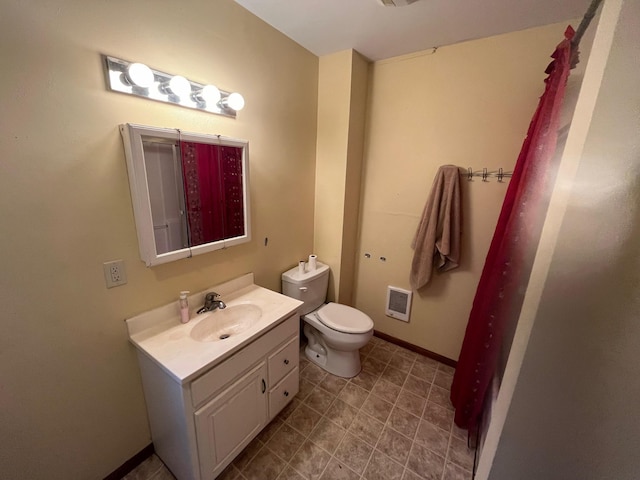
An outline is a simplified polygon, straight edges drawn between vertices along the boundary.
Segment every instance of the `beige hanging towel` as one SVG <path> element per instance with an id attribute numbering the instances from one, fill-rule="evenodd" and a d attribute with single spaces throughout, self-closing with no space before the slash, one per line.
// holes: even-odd
<path id="1" fill-rule="evenodd" d="M 460 259 L 461 229 L 461 198 L 459 172 L 458 166 L 446 165 L 440 167 L 436 175 L 415 236 L 412 245 L 414 252 L 410 277 L 410 282 L 413 289 L 418 290 L 430 281 L 434 265 L 440 271 L 447 271 L 458 267 Z"/>

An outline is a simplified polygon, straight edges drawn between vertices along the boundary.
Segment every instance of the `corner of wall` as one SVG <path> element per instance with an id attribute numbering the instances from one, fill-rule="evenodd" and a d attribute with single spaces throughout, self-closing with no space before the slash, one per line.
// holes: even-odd
<path id="1" fill-rule="evenodd" d="M 321 259 L 331 267 L 332 274 L 327 298 L 351 305 L 354 279 L 355 258 L 357 249 L 357 232 L 364 137 L 368 72 L 368 63 L 364 57 L 354 50 L 347 50 L 320 58 L 318 98 L 318 129 L 317 146 L 314 249 Z"/>

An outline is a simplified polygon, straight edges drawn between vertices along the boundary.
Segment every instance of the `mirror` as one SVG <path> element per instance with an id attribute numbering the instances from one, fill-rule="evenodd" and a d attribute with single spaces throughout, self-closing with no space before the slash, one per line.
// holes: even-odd
<path id="1" fill-rule="evenodd" d="M 148 267 L 250 241 L 248 142 L 217 135 L 196 134 L 182 131 L 130 124 L 120 126 L 123 138 L 141 258 Z"/>

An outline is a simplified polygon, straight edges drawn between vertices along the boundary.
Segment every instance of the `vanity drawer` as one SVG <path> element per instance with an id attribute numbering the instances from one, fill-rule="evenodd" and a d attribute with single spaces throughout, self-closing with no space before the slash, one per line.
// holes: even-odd
<path id="1" fill-rule="evenodd" d="M 299 371 L 297 365 L 280 383 L 269 392 L 269 417 L 270 419 L 274 418 L 299 391 Z"/>
<path id="2" fill-rule="evenodd" d="M 274 385 L 280 381 L 289 371 L 298 366 L 299 360 L 299 337 L 296 336 L 275 353 L 269 356 L 268 361 L 268 372 L 270 385 Z"/>

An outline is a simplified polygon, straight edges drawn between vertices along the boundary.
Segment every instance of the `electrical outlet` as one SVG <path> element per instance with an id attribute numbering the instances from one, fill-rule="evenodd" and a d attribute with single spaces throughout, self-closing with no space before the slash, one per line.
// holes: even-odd
<path id="1" fill-rule="evenodd" d="M 110 288 L 125 284 L 127 283 L 126 273 L 123 259 L 112 261 L 103 263 L 103 267 L 105 278 L 107 288 Z"/>

